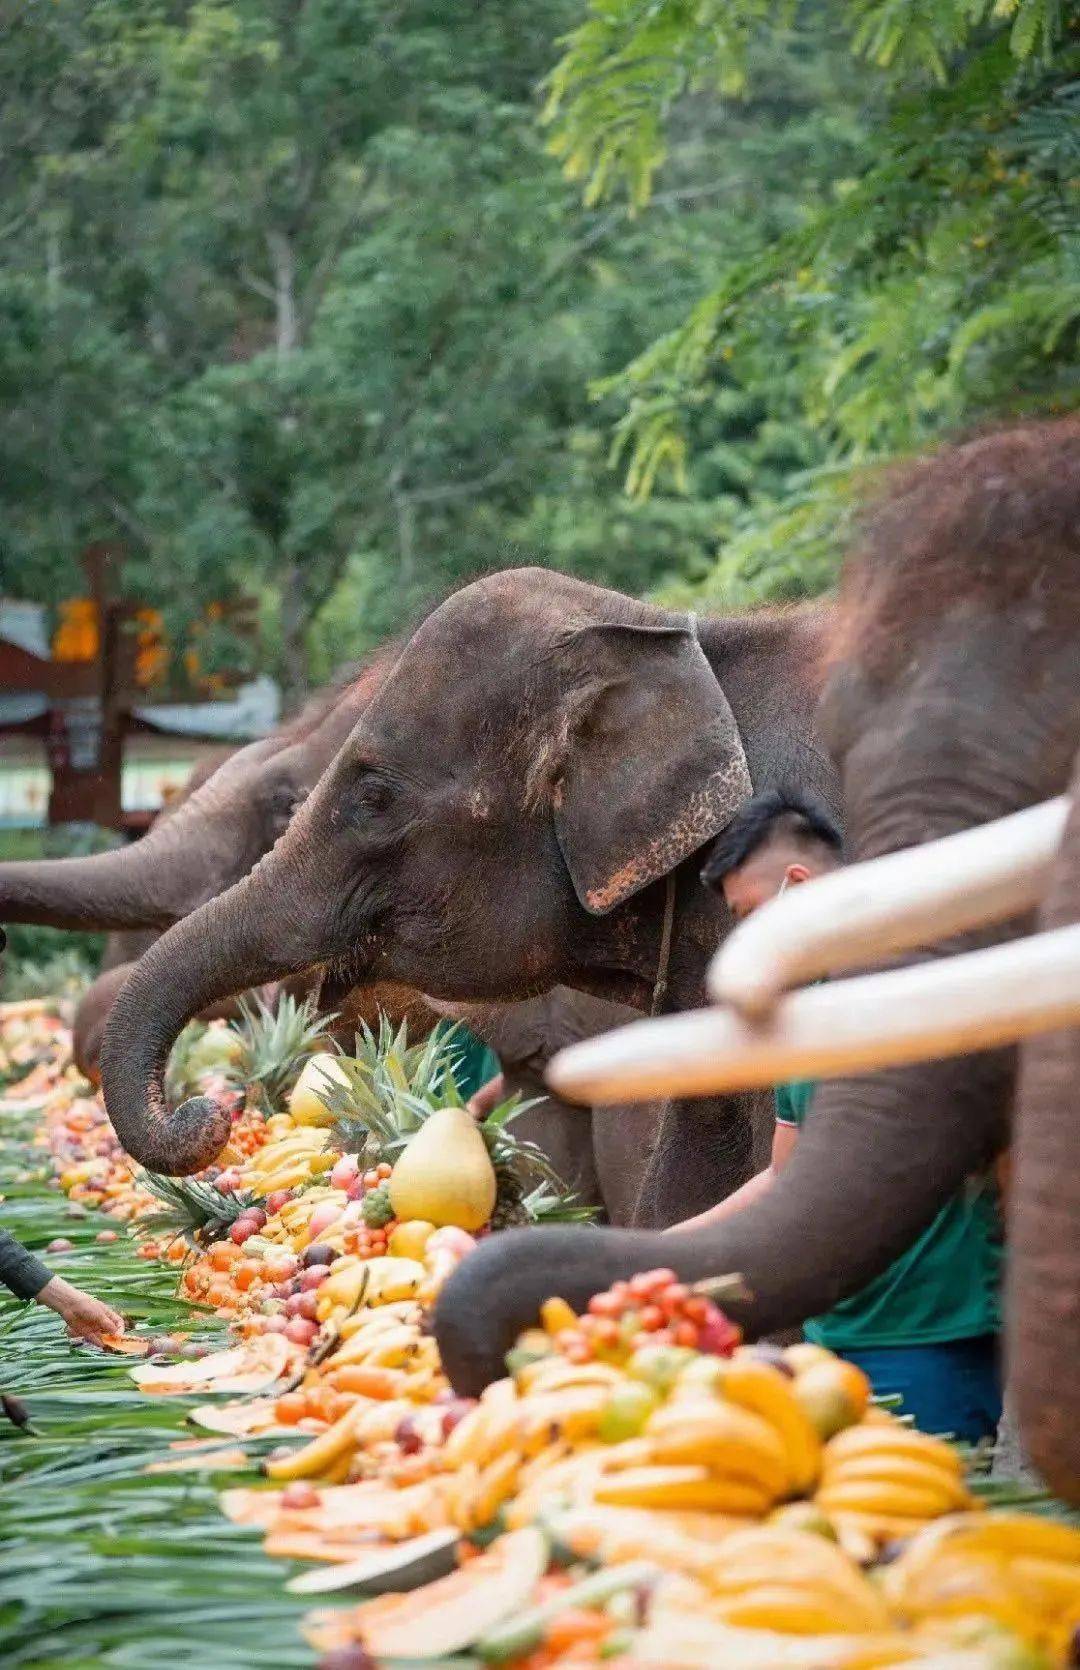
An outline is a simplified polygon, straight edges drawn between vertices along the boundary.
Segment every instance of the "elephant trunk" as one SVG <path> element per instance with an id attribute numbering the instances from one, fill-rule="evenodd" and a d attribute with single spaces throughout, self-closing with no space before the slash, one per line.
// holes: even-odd
<path id="1" fill-rule="evenodd" d="M 159 832 L 153 831 L 133 845 L 89 857 L 0 863 L 0 921 L 21 922 L 70 930 L 119 930 L 169 927 L 191 908 L 191 900 L 204 897 L 207 883 L 205 863 L 191 845 L 170 839 L 173 830 L 164 822 Z"/>
<path id="2" fill-rule="evenodd" d="M 604 1285 L 650 1266 L 671 1267 L 683 1281 L 736 1274 L 742 1277 L 749 1297 L 724 1306 L 752 1338 L 798 1325 L 857 1291 L 907 1249 L 970 1175 L 986 1168 L 1004 1145 L 1014 1072 L 1014 1050 L 1005 1050 L 823 1083 L 792 1159 L 768 1192 L 746 1208 L 696 1230 L 663 1235 L 560 1229 L 529 1232 L 528 1251 L 515 1258 L 505 1237 L 496 1238 L 471 1255 L 448 1285 L 437 1309 L 436 1328 L 444 1360 L 456 1390 L 472 1393 L 500 1372 L 500 1360 L 519 1329 L 535 1321 L 539 1304 L 548 1293 L 558 1293 L 576 1307 Z"/>
<path id="3" fill-rule="evenodd" d="M 1080 1394 L 1077 1389 L 1077 1369 L 1080 1362 L 1080 1170 L 1072 1111 L 1080 1078 L 1080 1027 L 1046 1034 L 1026 1047 L 1020 1077 L 1014 1150 L 1014 1184 L 1010 1226 L 1008 1333 L 1010 1389 L 1015 1400 L 1022 1444 L 1029 1459 L 1058 1496 L 1080 1508 Z M 1071 810 L 1042 922 L 1048 929 L 1080 922 L 1080 769 L 1073 780 Z"/>
<path id="4" fill-rule="evenodd" d="M 229 1134 L 230 1119 L 218 1104 L 204 1097 L 193 1097 L 171 1111 L 164 1095 L 164 1073 L 170 1049 L 186 1022 L 219 1001 L 253 987 L 295 974 L 322 960 L 327 942 L 326 922 L 310 902 L 315 895 L 300 878 L 284 878 L 272 853 L 245 880 L 183 919 L 149 949 L 115 999 L 101 1051 L 101 1077 L 107 1111 L 123 1148 L 145 1168 L 168 1175 L 186 1175 L 203 1169 L 213 1161 Z M 289 899 L 303 899 L 303 909 L 290 911 Z"/>

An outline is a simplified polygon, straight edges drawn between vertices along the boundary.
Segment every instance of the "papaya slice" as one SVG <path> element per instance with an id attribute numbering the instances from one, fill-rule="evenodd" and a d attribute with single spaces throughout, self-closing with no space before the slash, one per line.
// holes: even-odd
<path id="1" fill-rule="evenodd" d="M 143 1392 L 153 1395 L 180 1395 L 197 1391 L 244 1393 L 267 1390 L 285 1375 L 294 1356 L 295 1348 L 282 1334 L 268 1334 L 197 1360 L 164 1366 L 148 1363 L 132 1370 L 132 1378 Z"/>
<path id="2" fill-rule="evenodd" d="M 343 1628 L 348 1640 L 361 1643 L 375 1659 L 399 1657 L 412 1659 L 447 1656 L 467 1647 L 529 1602 L 549 1562 L 546 1536 L 533 1526 L 498 1537 L 487 1550 L 450 1575 L 405 1594 L 392 1594 L 364 1603 L 347 1613 L 313 1614 L 304 1626 L 307 1638 L 318 1651 L 329 1651 L 340 1644 Z"/>

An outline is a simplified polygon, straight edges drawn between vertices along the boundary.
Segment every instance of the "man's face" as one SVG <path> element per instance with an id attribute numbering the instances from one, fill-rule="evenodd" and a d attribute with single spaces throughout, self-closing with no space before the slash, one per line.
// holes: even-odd
<path id="1" fill-rule="evenodd" d="M 736 919 L 742 920 L 787 888 L 811 880 L 824 873 L 829 866 L 823 861 L 795 848 L 787 842 L 779 841 L 760 848 L 740 866 L 726 874 L 722 884 L 725 900 Z"/>

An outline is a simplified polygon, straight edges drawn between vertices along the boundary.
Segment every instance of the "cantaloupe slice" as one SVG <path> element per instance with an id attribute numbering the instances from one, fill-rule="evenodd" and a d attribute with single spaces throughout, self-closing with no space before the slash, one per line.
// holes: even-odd
<path id="1" fill-rule="evenodd" d="M 187 1418 L 190 1423 L 212 1433 L 236 1437 L 255 1435 L 278 1428 L 275 1409 L 275 1399 L 259 1398 L 221 1405 L 215 1404 L 198 1405 L 189 1412 Z"/>
<path id="2" fill-rule="evenodd" d="M 180 1395 L 194 1391 L 232 1393 L 255 1392 L 268 1389 L 286 1374 L 297 1350 L 282 1334 L 268 1334 L 196 1361 L 186 1361 L 167 1366 L 148 1363 L 132 1370 L 132 1378 L 143 1392 L 153 1395 Z"/>
<path id="3" fill-rule="evenodd" d="M 418 1658 L 450 1655 L 466 1647 L 529 1602 L 548 1564 L 548 1541 L 540 1530 L 530 1527 L 499 1537 L 486 1551 L 450 1575 L 411 1593 L 390 1595 L 365 1603 L 348 1613 L 313 1614 L 304 1630 L 311 1644 L 323 1652 L 340 1645 L 343 1624 L 351 1640 L 360 1642 L 376 1659 L 391 1657 Z"/>
<path id="4" fill-rule="evenodd" d="M 343 1564 L 335 1564 L 332 1569 L 307 1572 L 291 1580 L 286 1586 L 292 1592 L 303 1595 L 313 1595 L 344 1589 L 363 1588 L 373 1593 L 414 1589 L 451 1573 L 456 1567 L 456 1552 L 462 1539 L 456 1528 L 443 1528 L 393 1545 L 373 1548 Z"/>

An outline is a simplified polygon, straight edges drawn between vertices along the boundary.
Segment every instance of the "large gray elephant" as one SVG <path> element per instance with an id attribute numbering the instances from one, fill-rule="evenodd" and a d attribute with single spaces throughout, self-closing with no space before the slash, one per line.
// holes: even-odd
<path id="1" fill-rule="evenodd" d="M 210 1162 L 224 1138 L 214 1107 L 198 1098 L 171 1112 L 162 1096 L 161 1072 L 173 1038 L 194 1011 L 248 985 L 324 966 L 335 986 L 397 981 L 445 1001 L 479 1004 L 523 999 L 561 984 L 646 1010 L 665 992 L 670 1009 L 698 1003 L 708 954 L 727 925 L 724 907 L 698 883 L 699 853 L 755 785 L 790 779 L 829 795 L 830 769 L 813 736 L 825 616 L 816 610 L 695 621 L 543 570 L 517 570 L 467 586 L 433 613 L 402 652 L 342 750 L 274 848 L 241 883 L 174 927 L 144 957 L 115 1005 L 101 1061 L 107 1106 L 125 1148 L 154 1169 L 183 1174 Z M 663 1224 L 702 1207 L 743 1180 L 749 1169 L 758 1098 L 731 1098 L 723 1113 L 688 1102 L 666 1113 L 650 1157 L 642 1156 L 641 1216 Z"/>
<path id="2" fill-rule="evenodd" d="M 1026 1046 L 1017 1096 L 1018 1050 L 1008 1045 L 820 1083 L 810 1123 L 774 1189 L 743 1212 L 702 1231 L 663 1239 L 635 1234 L 542 1232 L 525 1247 L 503 1237 L 470 1259 L 442 1295 L 437 1333 L 455 1386 L 471 1390 L 499 1372 L 502 1351 L 549 1291 L 576 1301 L 641 1267 L 669 1264 L 686 1280 L 738 1271 L 752 1297 L 731 1307 L 752 1337 L 796 1324 L 862 1287 L 909 1245 L 968 1176 L 988 1166 L 1009 1144 L 1014 1106 L 1019 1108 L 1015 1188 L 1010 1219 L 1012 1375 L 1025 1442 L 1036 1465 L 1064 1497 L 1080 1502 L 1080 1423 L 1074 1387 L 1080 1344 L 1080 1170 L 1070 1114 L 1080 1061 L 1080 1032 L 1073 1028 Z M 841 772 L 851 857 L 864 860 L 902 851 L 1071 793 L 1073 807 L 1043 923 L 1057 927 L 1080 919 L 1080 419 L 1003 431 L 946 451 L 901 473 L 871 520 L 845 578 L 822 724 Z M 1014 940 L 1032 927 L 1031 902 L 1002 921 L 1000 852 L 984 899 L 968 900 L 968 923 L 987 918 L 926 951 L 890 956 L 887 966 L 940 965 L 941 958 Z M 800 909 L 825 902 L 825 882 L 800 891 Z M 863 883 L 852 875 L 852 908 L 862 908 Z"/>
<path id="3" fill-rule="evenodd" d="M 76 912 L 83 927 L 113 927 L 101 973 L 82 996 L 73 1021 L 73 1057 L 90 1082 L 98 1081 L 100 1048 L 112 1006 L 140 956 L 155 942 L 162 926 L 177 920 L 245 875 L 282 834 L 294 810 L 329 763 L 396 657 L 397 645 L 388 644 L 365 666 L 314 697 L 301 713 L 261 741 L 231 755 L 219 755 L 194 771 L 180 799 L 160 815 L 149 835 L 132 847 L 87 859 L 0 865 L 0 906 L 11 919 L 31 919 L 69 927 Z M 518 1131 L 538 1142 L 583 1201 L 602 1207 L 611 1222 L 626 1223 L 640 1183 L 640 1154 L 650 1141 L 656 1110 L 632 1110 L 625 1122 L 607 1121 L 595 1136 L 589 1115 L 554 1098 L 542 1083 L 543 1068 L 559 1047 L 607 1029 L 618 1011 L 582 995 L 557 992 L 532 1000 L 523 1013 L 512 1005 L 489 1011 L 473 1023 L 503 1060 L 509 1088 L 538 1103 L 523 1116 Z M 412 1036 L 423 1036 L 441 1017 L 417 991 L 383 983 L 355 986 L 347 978 L 322 994 L 323 1007 L 341 1014 L 340 1036 L 347 1041 L 361 1020 L 374 1024 L 382 1012 L 396 1024 L 407 1018 Z M 204 1007 L 198 1018 L 230 1017 L 237 1011 L 235 996 Z M 298 996 L 312 985 L 301 978 L 291 984 Z M 121 914 L 127 926 L 114 928 Z"/>

